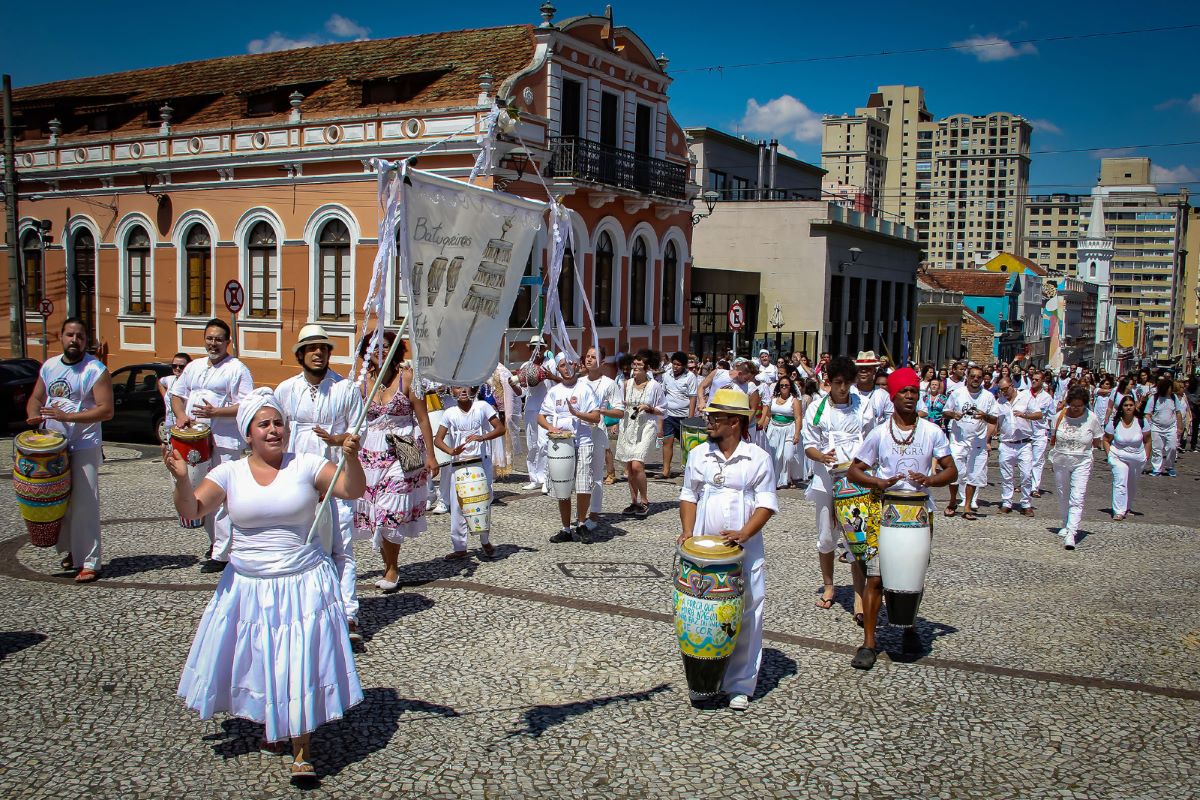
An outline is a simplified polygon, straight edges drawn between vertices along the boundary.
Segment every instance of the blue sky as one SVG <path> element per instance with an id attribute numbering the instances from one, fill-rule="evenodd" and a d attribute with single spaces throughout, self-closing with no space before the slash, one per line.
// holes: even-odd
<path id="1" fill-rule="evenodd" d="M 1053 3 L 951 4 L 922 2 L 833 4 L 822 10 L 801 2 L 740 4 L 695 0 L 685 3 L 615 3 L 615 18 L 671 59 L 673 113 L 683 125 L 706 125 L 758 137 L 776 136 L 799 157 L 819 164 L 820 114 L 853 112 L 878 84 L 904 83 L 923 86 L 932 114 L 1013 112 L 1038 122 L 1032 150 L 1110 148 L 1200 140 L 1200 84 L 1193 55 L 1200 44 L 1200 28 L 1112 37 L 1021 43 L 1055 37 L 1200 24 L 1200 7 L 1182 2 L 1136 4 L 1100 1 L 1082 5 Z M 158 4 L 151 13 L 134 13 L 127 4 L 63 0 L 55 5 L 52 24 L 6 26 L 0 33 L 3 66 L 17 86 L 289 45 L 538 21 L 537 3 L 388 4 L 344 1 L 336 6 L 304 0 L 282 3 L 208 2 L 200 13 L 183 4 Z M 1097 177 L 1099 152 L 1034 154 L 1031 191 L 1085 191 Z M 1200 193 L 1200 145 L 1138 148 L 1128 152 L 1152 157 L 1164 189 L 1183 183 Z M 977 49 L 736 68 L 732 65 L 946 46 L 971 42 L 989 43 Z M 585 4 L 560 0 L 559 18 L 603 10 L 604 3 Z"/>

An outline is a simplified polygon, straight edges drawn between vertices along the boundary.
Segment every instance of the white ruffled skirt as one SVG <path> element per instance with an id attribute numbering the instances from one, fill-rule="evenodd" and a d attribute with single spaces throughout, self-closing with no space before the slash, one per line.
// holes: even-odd
<path id="1" fill-rule="evenodd" d="M 342 718 L 347 710 L 364 700 L 353 657 L 337 578 L 328 560 L 323 558 L 314 568 L 282 577 L 260 578 L 243 575 L 227 567 L 200 622 L 176 693 L 205 720 L 218 711 L 266 725 L 265 739 L 274 742 L 309 733 L 325 722 Z"/>

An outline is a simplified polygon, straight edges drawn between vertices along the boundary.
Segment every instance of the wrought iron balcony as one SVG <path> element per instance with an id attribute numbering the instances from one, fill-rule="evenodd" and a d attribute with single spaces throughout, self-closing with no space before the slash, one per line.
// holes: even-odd
<path id="1" fill-rule="evenodd" d="M 549 168 L 550 177 L 572 179 L 681 200 L 685 199 L 687 166 L 621 149 L 577 137 L 552 137 L 550 141 L 552 156 Z"/>

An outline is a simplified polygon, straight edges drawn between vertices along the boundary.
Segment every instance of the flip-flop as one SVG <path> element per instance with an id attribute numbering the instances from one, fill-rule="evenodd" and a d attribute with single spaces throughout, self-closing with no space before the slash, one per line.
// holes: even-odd
<path id="1" fill-rule="evenodd" d="M 856 625 L 860 628 L 865 626 L 865 618 L 863 613 L 859 612 L 854 614 L 854 618 Z"/>
<path id="2" fill-rule="evenodd" d="M 818 597 L 815 602 L 815 607 L 819 609 L 826 610 L 831 609 L 834 603 L 834 599 L 830 598 Z"/>
<path id="3" fill-rule="evenodd" d="M 963 513 L 963 520 L 973 521 L 978 519 L 978 518 L 975 512 L 971 510 L 968 510 Z"/>
<path id="4" fill-rule="evenodd" d="M 851 662 L 851 666 L 856 669 L 865 670 L 869 670 L 874 666 L 876 659 L 876 654 L 873 649 L 863 646 L 858 649 L 854 658 Z"/>
<path id="5" fill-rule="evenodd" d="M 944 511 L 944 515 L 947 517 L 955 517 L 957 508 L 956 504 L 951 506 L 947 506 Z"/>

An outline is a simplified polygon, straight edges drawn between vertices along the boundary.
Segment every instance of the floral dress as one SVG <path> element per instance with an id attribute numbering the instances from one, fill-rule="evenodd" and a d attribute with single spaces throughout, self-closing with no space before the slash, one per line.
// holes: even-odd
<path id="1" fill-rule="evenodd" d="M 363 539 L 369 538 L 377 551 L 384 540 L 397 544 L 420 535 L 427 530 L 426 508 L 429 492 L 429 476 L 424 464 L 426 445 L 415 417 L 412 404 L 407 394 L 401 390 L 387 404 L 371 403 L 368 409 L 366 430 L 360 453 L 367 484 L 363 497 L 356 502 L 355 537 Z M 389 434 L 412 436 L 421 455 L 422 465 L 416 470 L 405 474 L 385 438 Z"/>

